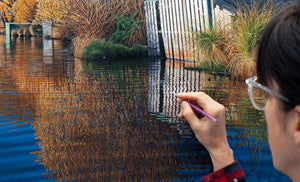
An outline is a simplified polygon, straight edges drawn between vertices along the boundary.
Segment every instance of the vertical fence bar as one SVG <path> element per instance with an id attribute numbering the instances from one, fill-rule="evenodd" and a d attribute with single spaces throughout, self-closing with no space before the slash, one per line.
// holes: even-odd
<path id="1" fill-rule="evenodd" d="M 175 30 L 175 26 L 174 17 L 175 17 L 173 9 L 174 8 L 173 3 L 174 0 L 169 0 L 169 5 L 171 6 L 169 6 L 170 22 L 171 32 L 173 44 L 172 46 L 173 50 L 172 48 L 173 54 L 173 58 L 175 58 L 177 54 L 176 53 L 176 39 L 174 31 Z"/>
<path id="2" fill-rule="evenodd" d="M 179 19 L 180 33 L 181 42 L 182 50 L 182 60 L 186 59 L 185 58 L 185 51 L 186 53 L 185 48 L 186 48 L 185 43 L 185 32 L 184 27 L 183 10 L 182 12 L 183 8 L 183 5 L 182 0 L 178 0 L 179 4 L 178 2 L 179 10 L 178 9 L 179 17 L 178 15 Z"/>
<path id="3" fill-rule="evenodd" d="M 159 6 L 161 23 L 161 29 L 162 37 L 164 44 L 164 48 L 166 57 L 168 57 L 167 54 L 169 54 L 168 49 L 169 45 L 169 41 L 167 37 L 166 28 L 167 25 L 166 24 L 165 6 L 165 4 L 163 0 L 160 0 L 159 2 Z"/>
<path id="4" fill-rule="evenodd" d="M 179 19 L 179 15 L 178 11 L 179 9 L 178 4 L 178 0 L 174 0 L 173 4 L 174 6 L 173 5 L 174 9 L 173 10 L 175 14 L 173 15 L 175 15 L 174 19 L 175 25 L 175 32 L 177 43 L 178 59 L 181 59 L 181 50 L 182 48 L 180 42 L 180 22 L 178 21 Z"/>
<path id="5" fill-rule="evenodd" d="M 169 45 L 168 49 L 169 53 L 169 57 L 170 59 L 173 55 L 172 48 L 172 43 L 173 43 L 171 35 L 170 25 L 170 21 L 169 6 L 169 0 L 163 0 L 166 8 L 165 7 L 166 20 L 167 24 L 165 32 L 166 30 L 167 34 L 167 37 L 169 41 Z"/>
<path id="6" fill-rule="evenodd" d="M 196 31 L 197 33 L 201 32 L 201 26 L 199 14 L 199 9 L 200 11 L 199 6 L 199 1 L 201 0 L 195 0 L 195 15 L 196 21 L 195 19 L 196 25 Z M 199 63 L 199 58 L 200 56 L 199 51 L 196 50 L 196 48 L 194 48 L 195 50 L 193 51 L 196 51 L 196 57 L 198 58 L 196 58 L 198 61 Z"/>
<path id="7" fill-rule="evenodd" d="M 154 46 L 156 54 L 155 56 L 159 56 L 160 54 L 159 44 L 158 29 L 157 12 L 156 8 L 155 1 L 151 1 L 152 14 L 152 20 L 154 23 L 153 27 L 154 37 L 154 44 L 157 46 Z"/>
<path id="8" fill-rule="evenodd" d="M 174 58 L 174 41 L 172 31 L 173 33 L 172 27 L 173 27 L 171 10 L 171 5 L 169 0 L 166 0 L 167 4 L 168 9 L 167 7 L 168 20 L 169 21 L 168 24 L 169 22 L 168 31 L 169 37 L 171 41 L 171 50 L 170 50 L 172 54 L 170 58 Z"/>
<path id="9" fill-rule="evenodd" d="M 189 49 L 190 50 L 186 53 L 188 54 L 187 57 L 188 60 L 191 60 L 191 52 L 190 52 L 192 45 L 191 47 L 192 43 L 192 40 L 191 42 L 192 38 L 190 33 L 191 31 L 191 21 L 190 6 L 190 0 L 186 0 L 186 18 L 187 18 L 186 20 L 187 24 L 186 29 L 187 27 L 186 31 L 188 32 L 188 37 L 189 45 L 188 43 Z"/>
<path id="10" fill-rule="evenodd" d="M 201 19 L 202 31 L 205 31 L 206 29 L 205 17 L 204 4 L 204 0 L 201 0 L 200 6 L 201 10 L 200 8 Z"/>
<path id="11" fill-rule="evenodd" d="M 166 57 L 165 49 L 164 46 L 164 42 L 162 34 L 162 29 L 161 16 L 161 12 L 159 7 L 160 5 L 158 0 L 155 2 L 156 16 L 157 24 L 158 36 L 159 48 L 160 57 L 163 59 L 167 58 Z"/>
<path id="12" fill-rule="evenodd" d="M 191 20 L 191 31 L 192 35 L 191 33 L 192 40 L 191 42 L 192 46 L 190 50 L 191 50 L 192 58 L 192 59 L 195 65 L 196 57 L 195 58 L 194 44 L 194 34 L 193 34 L 195 31 L 195 0 L 190 0 L 190 6 L 191 18 L 190 22 Z"/>

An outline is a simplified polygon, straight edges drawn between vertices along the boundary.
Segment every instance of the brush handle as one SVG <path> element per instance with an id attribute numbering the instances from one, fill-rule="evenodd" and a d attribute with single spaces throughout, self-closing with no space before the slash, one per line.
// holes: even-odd
<path id="1" fill-rule="evenodd" d="M 196 106 L 192 104 L 186 100 L 184 101 L 187 101 L 192 108 L 197 112 L 205 116 L 216 123 L 217 123 L 217 120 L 202 110 L 200 109 Z"/>
<path id="2" fill-rule="evenodd" d="M 214 122 L 217 123 L 217 120 L 202 110 L 196 106 L 192 104 L 187 100 L 182 100 L 188 102 L 191 107 L 197 112 L 205 116 Z M 175 92 L 171 92 L 176 96 L 177 98 L 177 94 Z"/>

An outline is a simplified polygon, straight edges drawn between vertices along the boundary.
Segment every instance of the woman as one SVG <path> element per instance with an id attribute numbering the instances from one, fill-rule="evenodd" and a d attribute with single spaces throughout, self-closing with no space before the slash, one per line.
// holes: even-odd
<path id="1" fill-rule="evenodd" d="M 294 181 L 300 181 L 300 3 L 298 2 L 288 7 L 278 15 L 268 24 L 263 33 L 259 46 L 257 57 L 257 76 L 246 80 L 248 88 L 250 99 L 254 107 L 265 112 L 269 137 L 269 142 L 273 158 L 273 163 L 276 168 L 288 176 Z M 202 178 L 202 181 L 212 181 L 216 180 L 223 181 L 245 181 L 245 175 L 238 162 L 234 160 L 233 152 L 228 143 L 225 124 L 225 108 L 204 93 L 183 93 L 177 94 L 178 98 L 178 103 L 181 104 L 181 111 L 178 116 L 188 121 L 197 138 L 208 150 L 211 157 L 215 172 Z M 189 100 L 202 108 L 208 114 L 217 119 L 217 124 L 206 117 L 199 119 L 194 112 L 186 100 Z M 254 93 L 257 89 L 260 91 Z"/>

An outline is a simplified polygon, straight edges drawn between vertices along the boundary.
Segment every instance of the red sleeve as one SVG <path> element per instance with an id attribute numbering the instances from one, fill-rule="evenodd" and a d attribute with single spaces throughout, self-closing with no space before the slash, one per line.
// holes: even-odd
<path id="1" fill-rule="evenodd" d="M 206 176 L 202 177 L 201 182 L 242 182 L 246 180 L 246 175 L 241 167 L 240 163 L 237 161 L 235 161 L 235 162 L 221 169 L 210 174 Z"/>

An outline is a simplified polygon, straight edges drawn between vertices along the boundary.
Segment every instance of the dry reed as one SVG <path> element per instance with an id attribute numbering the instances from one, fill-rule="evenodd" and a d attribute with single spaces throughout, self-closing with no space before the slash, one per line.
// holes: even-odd
<path id="1" fill-rule="evenodd" d="M 72 2 L 73 6 L 71 10 L 71 14 L 70 19 L 73 24 L 75 28 L 75 32 L 78 36 L 103 38 L 107 38 L 114 32 L 115 28 L 116 21 L 116 17 L 122 15 L 127 15 L 129 12 L 129 7 L 124 6 L 125 0 L 114 1 L 108 0 L 100 0 L 96 1 L 90 0 L 73 0 Z"/>
<path id="2" fill-rule="evenodd" d="M 271 0 L 265 2 L 261 1 L 256 1 L 252 0 L 251 4 L 238 4 L 238 8 L 236 14 L 234 18 L 234 26 L 231 34 L 228 38 L 228 42 L 226 52 L 230 59 L 230 70 L 237 78 L 243 79 L 247 77 L 252 76 L 256 74 L 255 68 L 256 64 L 255 59 L 257 51 L 257 46 L 262 32 L 264 28 L 270 20 L 282 7 L 277 4 Z"/>
<path id="3" fill-rule="evenodd" d="M 74 28 L 73 30 L 77 37 L 73 39 L 74 46 L 75 50 L 75 55 L 80 57 L 83 48 L 89 43 L 95 39 L 102 39 L 106 40 L 115 32 L 117 23 L 117 17 L 122 15 L 124 16 L 128 16 L 132 15 L 134 11 L 136 11 L 135 20 L 145 19 L 144 11 L 143 6 L 143 1 L 133 0 L 121 0 L 117 1 L 107 0 L 99 0 L 95 1 L 91 0 L 72 0 L 71 2 L 73 5 L 70 12 L 70 21 Z M 141 29 L 139 29 L 131 36 L 126 40 L 124 44 L 129 45 L 133 45 L 139 43 L 146 44 L 146 32 L 145 23 L 141 23 Z"/>

